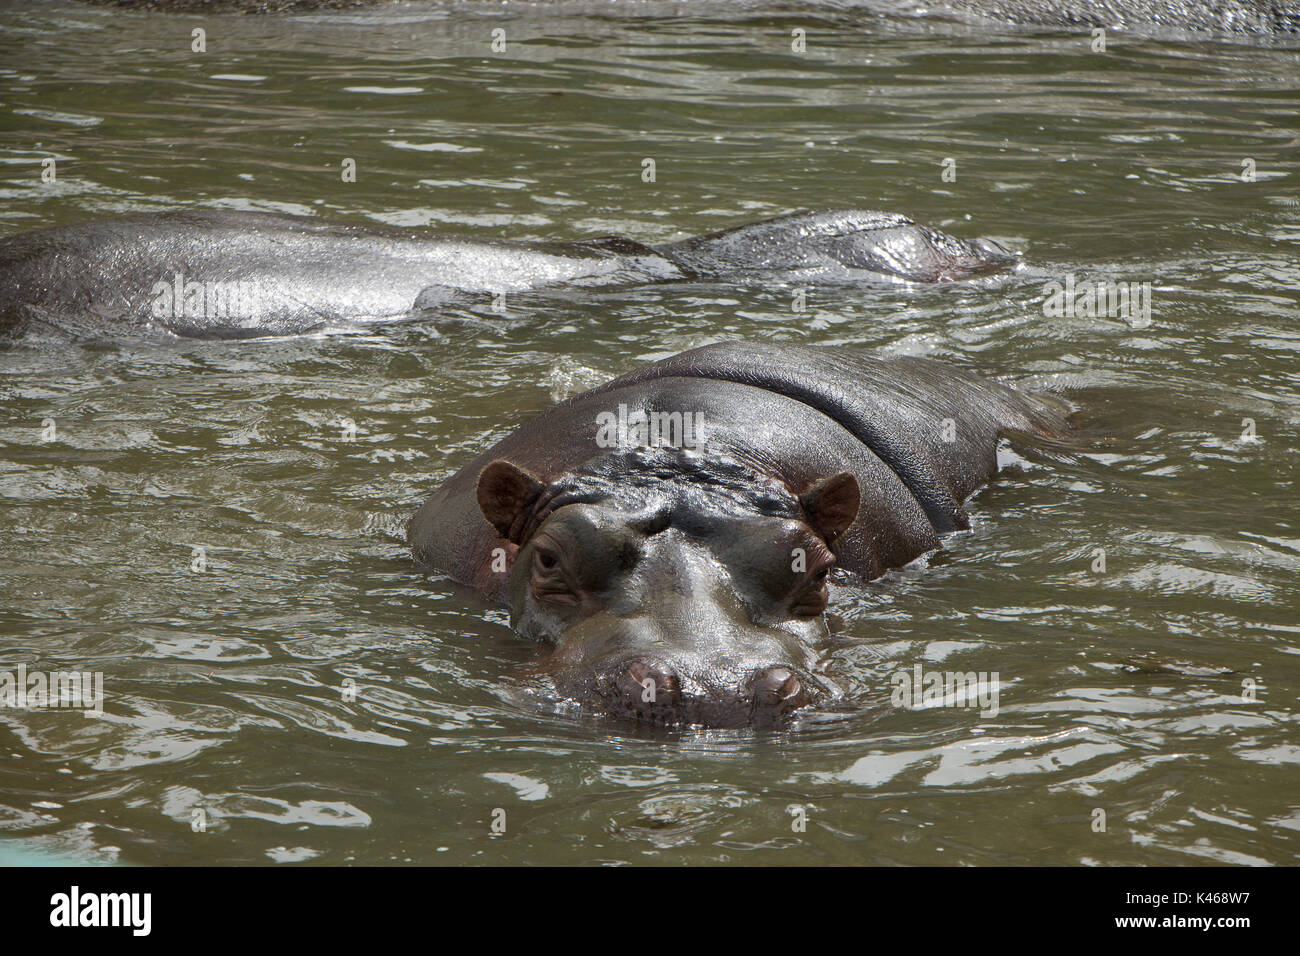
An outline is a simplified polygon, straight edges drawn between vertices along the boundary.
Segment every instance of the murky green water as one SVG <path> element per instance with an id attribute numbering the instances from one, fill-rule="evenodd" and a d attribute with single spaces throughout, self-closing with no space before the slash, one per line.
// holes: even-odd
<path id="1" fill-rule="evenodd" d="M 1297 525 L 1300 54 L 1295 50 L 1114 36 L 1103 56 L 1080 34 L 992 35 L 843 8 L 801 12 L 727 4 L 521 8 L 418 5 L 296 19 L 149 17 L 98 8 L 0 6 L 0 228 L 4 233 L 134 210 L 208 203 L 445 228 L 483 236 L 582 238 L 614 231 L 652 242 L 797 209 L 849 204 L 898 211 L 965 236 L 990 235 L 1026 251 L 1027 265 L 1014 276 L 956 287 L 812 289 L 805 314 L 791 311 L 792 289 L 689 285 L 512 299 L 508 318 L 484 311 L 350 336 L 241 344 L 35 342 L 0 351 L 0 666 L 102 671 L 105 716 L 0 708 L 0 836 L 38 847 L 133 863 L 639 862 L 1049 864 L 1293 863 L 1300 845 L 1300 529 Z M 1037 385 L 1071 389 L 1095 444 L 1078 451 L 1023 447 L 972 505 L 976 526 L 926 561 L 837 598 L 840 630 L 827 654 L 854 707 L 811 717 L 790 733 L 701 732 L 656 739 L 555 707 L 525 674 L 536 650 L 446 582 L 417 574 L 401 545 L 402 525 L 430 488 L 554 397 L 687 347 L 730 337 L 867 346 L 955 361 Z M 889 706 L 890 674 L 919 663 L 929 669 L 998 672 L 1003 687 L 996 717 L 957 707 L 907 711 Z M 1066 276 L 1152 284 L 1152 321 L 1043 315 L 1044 283 Z M 1129 665 L 1144 654 L 1198 665 L 1180 672 Z M 207 53 L 190 52 L 193 27 L 207 29 Z M 40 182 L 44 158 L 57 158 L 57 182 Z M 807 54 L 791 53 L 794 28 L 807 30 Z M 339 181 L 346 157 L 357 160 L 357 182 Z M 506 52 L 491 51 L 492 29 L 506 30 Z"/>

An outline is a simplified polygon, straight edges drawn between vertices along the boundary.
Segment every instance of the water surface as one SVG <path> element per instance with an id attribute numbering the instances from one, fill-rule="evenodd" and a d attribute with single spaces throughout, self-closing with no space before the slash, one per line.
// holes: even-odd
<path id="1" fill-rule="evenodd" d="M 134 211 L 209 204 L 412 225 L 487 237 L 579 239 L 614 232 L 652 243 L 802 208 L 851 205 L 899 211 L 963 236 L 990 235 L 1026 253 L 1016 275 L 947 287 L 812 288 L 801 313 L 788 286 L 684 285 L 538 296 L 361 334 L 267 342 L 77 341 L 56 334 L 0 351 L 0 666 L 102 671 L 105 716 L 0 709 L 0 836 L 33 847 L 131 863 L 683 863 L 1111 864 L 1294 863 L 1300 843 L 1300 530 L 1297 526 L 1300 54 L 1295 50 L 1169 37 L 1112 37 L 1103 55 L 1080 33 L 995 34 L 856 9 L 698 3 L 539 7 L 417 4 L 288 18 L 153 16 L 69 5 L 0 6 L 0 233 Z M 1006 471 L 970 503 L 975 525 L 930 557 L 857 591 L 841 587 L 827 666 L 850 699 L 778 735 L 725 731 L 641 736 L 553 701 L 527 674 L 537 650 L 449 582 L 417 572 L 402 546 L 402 525 L 430 489 L 531 412 L 651 359 L 726 338 L 854 345 L 951 361 L 1038 387 L 1070 390 L 1088 444 L 1006 449 Z M 919 665 L 1000 674 L 1000 710 L 891 708 L 890 674 Z M 1044 284 L 1067 276 L 1151 284 L 1152 320 L 1044 315 Z M 190 52 L 193 28 L 206 29 L 207 53 Z M 340 182 L 342 159 L 356 159 L 357 182 Z M 41 182 L 41 160 L 54 157 L 57 181 Z M 791 52 L 794 29 L 806 30 L 807 53 Z"/>

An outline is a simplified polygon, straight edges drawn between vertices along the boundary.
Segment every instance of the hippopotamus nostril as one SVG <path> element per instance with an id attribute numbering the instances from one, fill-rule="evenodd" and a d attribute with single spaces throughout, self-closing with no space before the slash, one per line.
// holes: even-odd
<path id="1" fill-rule="evenodd" d="M 781 666 L 773 666 L 758 672 L 752 682 L 752 704 L 755 710 L 766 709 L 792 710 L 809 702 L 810 696 L 800 679 L 788 668 Z"/>
<path id="2" fill-rule="evenodd" d="M 619 689 L 637 712 L 675 707 L 681 692 L 681 682 L 677 673 L 668 665 L 636 658 L 629 663 L 616 682 Z"/>

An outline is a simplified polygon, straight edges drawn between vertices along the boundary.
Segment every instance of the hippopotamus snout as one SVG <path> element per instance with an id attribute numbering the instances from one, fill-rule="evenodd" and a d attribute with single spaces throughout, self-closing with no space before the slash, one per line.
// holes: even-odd
<path id="1" fill-rule="evenodd" d="M 699 725 L 721 728 L 740 727 L 772 727 L 781 724 L 796 710 L 813 701 L 815 695 L 809 688 L 814 685 L 808 677 L 783 664 L 763 666 L 747 675 L 729 675 L 722 681 L 686 677 L 673 665 L 653 658 L 635 657 L 612 664 L 597 675 L 594 686 L 601 708 L 609 714 L 652 726 Z"/>
<path id="2" fill-rule="evenodd" d="M 600 712 L 648 726 L 776 727 L 797 711 L 834 690 L 813 672 L 817 656 L 805 636 L 743 622 L 720 620 L 717 607 L 701 601 L 690 617 L 621 619 L 601 614 L 573 629 L 551 656 L 549 669 L 561 691 Z"/>

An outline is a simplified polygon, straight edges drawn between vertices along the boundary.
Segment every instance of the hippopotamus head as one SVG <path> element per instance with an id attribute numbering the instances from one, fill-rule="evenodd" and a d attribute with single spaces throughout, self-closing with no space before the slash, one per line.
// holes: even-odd
<path id="1" fill-rule="evenodd" d="M 680 450 L 640 450 L 605 455 L 548 484 L 507 460 L 496 459 L 481 469 L 476 494 L 484 516 L 510 544 L 513 556 L 507 590 L 513 626 L 523 634 L 553 645 L 547 665 L 561 692 L 610 713 L 657 725 L 703 724 L 716 727 L 773 725 L 829 688 L 812 673 L 816 645 L 826 634 L 827 578 L 836 559 L 831 544 L 854 521 L 859 505 L 859 485 L 851 473 L 832 474 L 796 492 L 732 460 Z"/>
<path id="2" fill-rule="evenodd" d="M 907 217 L 844 213 L 836 224 L 820 242 L 825 252 L 841 264 L 852 269 L 883 272 L 922 282 L 939 282 L 965 279 L 1010 268 L 1018 261 L 1013 253 L 992 239 L 963 239 L 915 223 Z"/>
<path id="3" fill-rule="evenodd" d="M 989 239 L 966 240 L 918 224 L 906 216 L 870 210 L 841 209 L 798 213 L 755 222 L 665 245 L 659 249 L 685 272 L 697 275 L 733 275 L 757 272 L 814 270 L 823 282 L 834 280 L 837 265 L 851 271 L 843 276 L 855 282 L 863 272 L 895 276 L 918 282 L 940 282 L 964 279 L 1012 268 L 1018 261 L 1013 253 Z"/>

